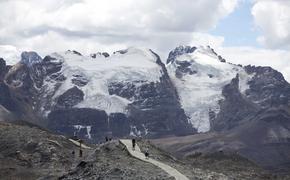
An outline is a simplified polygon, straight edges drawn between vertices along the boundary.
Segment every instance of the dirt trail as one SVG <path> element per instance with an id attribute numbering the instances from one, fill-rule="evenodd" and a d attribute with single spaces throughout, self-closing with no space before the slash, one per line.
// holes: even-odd
<path id="1" fill-rule="evenodd" d="M 162 169 L 166 172 L 171 176 L 175 177 L 176 180 L 189 180 L 186 176 L 182 174 L 174 168 L 161 162 L 155 160 L 150 158 L 148 159 L 146 159 L 144 155 L 141 151 L 138 145 L 136 144 L 135 150 L 132 149 L 132 144 L 131 140 L 125 139 L 121 139 L 120 142 L 124 145 L 125 145 L 129 153 L 133 156 L 143 161 L 148 162 L 155 165 L 156 166 Z"/>

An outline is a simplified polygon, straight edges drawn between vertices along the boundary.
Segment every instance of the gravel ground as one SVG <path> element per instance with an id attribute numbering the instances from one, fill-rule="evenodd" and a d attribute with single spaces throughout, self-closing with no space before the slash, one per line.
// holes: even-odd
<path id="1" fill-rule="evenodd" d="M 148 140 L 139 140 L 138 144 L 140 145 L 141 150 L 149 147 L 152 158 L 159 160 L 168 164 L 174 167 L 184 174 L 193 179 L 224 179 L 247 180 L 273 180 L 285 180 L 290 179 L 290 176 L 284 176 L 271 174 L 263 170 L 250 161 L 237 155 L 233 154 L 224 154 L 223 152 L 219 152 L 211 154 L 196 154 L 191 156 L 187 156 L 186 159 L 180 159 L 178 160 L 169 153 L 166 152 L 155 145 Z"/>
<path id="2" fill-rule="evenodd" d="M 72 157 L 72 150 L 77 150 L 77 147 L 75 146 L 64 137 L 62 136 L 53 135 L 36 127 L 31 126 L 11 124 L 0 122 L 0 169 L 1 179 L 19 179 L 23 180 L 28 179 L 30 180 L 39 178 L 54 179 L 68 170 L 75 164 L 77 163 L 78 159 Z"/>

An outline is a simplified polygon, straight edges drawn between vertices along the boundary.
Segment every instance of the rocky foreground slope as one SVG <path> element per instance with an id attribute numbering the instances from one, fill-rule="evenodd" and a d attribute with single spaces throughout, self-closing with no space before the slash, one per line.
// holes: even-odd
<path id="1" fill-rule="evenodd" d="M 174 179 L 160 169 L 150 163 L 146 163 L 130 156 L 124 145 L 120 144 L 118 140 L 99 145 L 93 145 L 87 144 L 93 149 L 87 149 L 83 148 L 83 158 L 78 158 L 78 147 L 65 137 L 58 135 L 54 135 L 33 125 L 21 122 L 7 123 L 0 122 L 0 169 L 1 179 L 20 179 L 24 180 L 43 179 L 99 179 L 103 180 L 116 179 L 142 179 L 147 180 L 160 179 L 169 180 Z M 239 158 L 230 161 L 228 157 L 216 156 L 208 157 L 207 161 L 199 161 L 200 164 L 183 161 L 178 160 L 144 140 L 138 141 L 137 142 L 143 150 L 149 147 L 150 151 L 150 158 L 160 161 L 177 169 L 190 179 L 205 179 L 210 180 L 223 179 L 280 179 L 284 177 L 269 175 L 245 159 Z M 216 163 L 211 163 L 213 168 L 208 168 L 210 161 Z M 70 154 L 73 150 L 77 153 L 74 155 Z M 229 169 L 229 166 L 234 168 Z"/>
<path id="2" fill-rule="evenodd" d="M 27 180 L 36 179 L 41 177 L 51 179 L 58 177 L 71 168 L 74 163 L 74 159 L 71 157 L 72 150 L 77 149 L 74 145 L 64 137 L 51 134 L 27 123 L 15 124 L 0 122 L 0 169 L 1 179 L 22 179 Z"/>
<path id="3" fill-rule="evenodd" d="M 81 178 L 86 179 L 164 179 L 170 179 L 166 173 L 152 165 L 143 162 L 134 158 L 130 157 L 124 147 L 120 145 L 117 141 L 112 142 L 105 145 L 97 146 L 90 145 L 93 149 L 83 149 L 83 157 L 79 159 L 78 154 L 79 148 L 69 140 L 63 136 L 55 135 L 28 124 L 13 124 L 0 122 L 0 169 L 1 179 L 19 179 L 23 180 L 44 179 L 77 179 Z M 74 156 L 71 151 L 76 151 Z"/>

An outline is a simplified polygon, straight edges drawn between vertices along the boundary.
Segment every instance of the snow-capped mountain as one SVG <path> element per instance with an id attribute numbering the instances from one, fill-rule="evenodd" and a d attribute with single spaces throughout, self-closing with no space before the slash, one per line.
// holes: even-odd
<path id="1" fill-rule="evenodd" d="M 117 137 L 136 136 L 157 137 L 185 135 L 203 132 L 201 141 L 199 134 L 192 137 L 193 144 L 189 141 L 185 143 L 178 142 L 169 148 L 179 153 L 186 154 L 199 152 L 226 151 L 234 151 L 268 169 L 289 167 L 290 111 L 290 84 L 286 81 L 281 73 L 269 67 L 242 66 L 229 63 L 209 47 L 198 47 L 180 46 L 170 52 L 165 66 L 157 54 L 150 49 L 138 48 L 131 48 L 115 52 L 111 55 L 105 52 L 96 53 L 86 56 L 76 51 L 53 53 L 42 58 L 35 52 L 23 52 L 18 63 L 12 66 L 6 64 L 5 60 L 0 58 L 0 120 L 26 120 L 44 127 L 56 132 L 70 136 L 76 135 L 82 138 L 95 142 L 107 136 Z"/>
<path id="2" fill-rule="evenodd" d="M 155 136 L 169 134 L 187 134 L 195 131 L 188 122 L 184 113 L 180 106 L 178 96 L 165 68 L 158 55 L 149 49 L 133 48 L 118 51 L 109 56 L 105 53 L 98 53 L 88 56 L 84 56 L 75 51 L 68 51 L 61 53 L 54 53 L 41 59 L 35 52 L 23 52 L 21 61 L 10 69 L 6 75 L 5 82 L 12 88 L 21 91 L 29 97 L 30 103 L 34 112 L 40 117 L 44 119 L 45 124 L 50 128 L 59 132 L 72 135 L 77 134 L 81 135 L 89 139 L 97 139 L 108 134 L 115 136 L 134 135 L 138 136 L 142 135 Z"/>
<path id="3" fill-rule="evenodd" d="M 125 85 L 134 84 L 135 88 L 140 88 L 141 85 L 147 83 L 159 83 L 162 75 L 162 68 L 156 62 L 156 58 L 149 50 L 141 49 L 131 48 L 124 52 L 117 52 L 109 57 L 102 56 L 90 57 L 83 56 L 70 51 L 63 53 L 55 53 L 49 56 L 62 64 L 62 69 L 58 72 L 66 78 L 56 91 L 56 81 L 53 81 L 50 76 L 44 80 L 44 84 L 47 88 L 48 94 L 53 93 L 51 91 L 55 91 L 52 99 L 53 103 L 57 103 L 57 98 L 63 94 L 69 89 L 76 87 L 83 92 L 82 97 L 82 101 L 75 105 L 75 107 L 82 108 L 94 108 L 106 111 L 107 114 L 114 113 L 126 113 L 128 104 L 134 102 L 134 96 L 127 98 L 117 95 L 112 92 L 114 89 L 113 85 L 121 82 Z"/>
<path id="4" fill-rule="evenodd" d="M 180 46 L 170 53 L 167 63 L 168 72 L 178 92 L 180 98 L 180 102 L 191 124 L 200 132 L 206 132 L 210 130 L 210 120 L 216 116 L 220 110 L 219 102 L 223 99 L 222 90 L 224 86 L 230 83 L 232 79 L 239 73 L 239 89 L 243 94 L 249 88 L 248 81 L 251 79 L 252 75 L 247 74 L 245 70 L 240 66 L 228 63 L 214 52 L 210 47 L 197 47 L 192 48 L 188 46 Z M 214 116 L 210 117 L 210 115 Z"/>
<path id="5" fill-rule="evenodd" d="M 58 132 L 70 135 L 79 135 L 92 140 L 100 138 L 106 135 L 121 136 L 131 135 L 157 137 L 164 135 L 174 135 L 202 132 L 228 130 L 238 126 L 242 122 L 247 121 L 260 111 L 272 107 L 289 107 L 289 85 L 280 73 L 268 67 L 241 66 L 229 63 L 209 47 L 198 47 L 180 46 L 170 52 L 165 66 L 158 55 L 149 49 L 139 48 L 132 48 L 118 51 L 110 55 L 106 52 L 96 53 L 86 56 L 76 51 L 69 51 L 57 53 L 53 53 L 42 58 L 36 52 L 22 52 L 20 62 L 11 67 L 3 64 L 2 86 L 6 93 L 10 93 L 10 100 L 6 97 L 5 102 L 12 102 L 18 104 L 17 113 L 21 115 L 25 114 L 22 118 L 27 119 L 26 111 L 30 120 Z"/>

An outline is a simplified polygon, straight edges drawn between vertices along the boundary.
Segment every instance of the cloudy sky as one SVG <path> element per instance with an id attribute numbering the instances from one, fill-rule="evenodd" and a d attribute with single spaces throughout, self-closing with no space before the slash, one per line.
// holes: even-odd
<path id="1" fill-rule="evenodd" d="M 230 62 L 244 64 L 267 65 L 275 68 L 282 72 L 288 81 L 290 81 L 290 0 L 40 0 L 0 0 L 0 56 L 12 59 L 20 52 L 26 50 L 34 50 L 43 56 L 52 52 L 74 49 L 86 54 L 93 52 L 104 51 L 111 52 L 131 46 L 139 46 L 151 48 L 165 58 L 170 50 L 179 45 L 209 45 Z"/>

